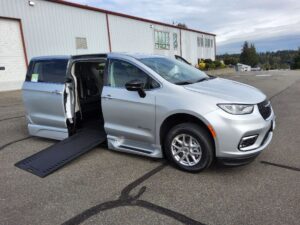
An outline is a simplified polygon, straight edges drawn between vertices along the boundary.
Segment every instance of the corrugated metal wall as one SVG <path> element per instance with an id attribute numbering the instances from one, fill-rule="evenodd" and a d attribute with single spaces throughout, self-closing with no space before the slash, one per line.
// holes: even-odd
<path id="1" fill-rule="evenodd" d="M 109 45 L 105 13 L 88 10 L 50 2 L 42 0 L 34 0 L 36 6 L 30 7 L 27 0 L 0 0 L 0 16 L 20 18 L 22 22 L 28 58 L 41 55 L 55 55 L 97 53 L 109 51 Z M 180 30 L 176 28 L 160 25 L 109 14 L 108 16 L 111 40 L 112 51 L 121 52 L 135 52 L 160 54 L 169 56 L 180 55 L 180 47 L 182 49 L 182 56 L 195 65 L 198 58 L 215 58 L 215 53 L 214 48 L 199 48 L 197 45 L 197 36 L 202 34 L 190 31 L 182 30 L 181 40 L 182 48 L 180 45 Z M 170 33 L 170 50 L 155 49 L 154 36 L 154 30 L 166 31 Z M 76 50 L 75 37 L 83 37 L 87 39 L 87 43 L 88 49 Z M 173 33 L 177 33 L 178 41 L 178 47 L 174 50 L 173 41 Z"/>
<path id="2" fill-rule="evenodd" d="M 153 30 L 163 31 L 165 32 L 169 32 L 170 42 L 170 49 L 168 50 L 156 49 L 154 45 L 154 44 L 153 45 L 154 53 L 157 54 L 168 56 L 180 55 L 180 29 L 175 28 L 171 27 L 168 27 L 160 25 L 152 25 L 154 26 Z M 175 33 L 177 34 L 177 38 L 178 46 L 175 50 L 174 48 L 173 41 L 173 33 Z M 153 43 L 154 43 L 154 32 L 153 34 Z"/>
<path id="3" fill-rule="evenodd" d="M 106 52 L 109 51 L 107 30 L 105 14 L 62 5 L 41 0 L 34 0 L 35 6 L 33 7 L 29 5 L 27 0 L 0 0 L 0 16 L 20 18 L 22 22 L 28 58 L 43 55 L 55 55 L 78 54 Z M 83 37 L 87 38 L 88 49 L 76 50 L 75 37 Z"/>
<path id="4" fill-rule="evenodd" d="M 151 23 L 118 16 L 112 15 L 108 15 L 112 47 L 112 51 L 125 52 L 136 53 L 138 52 L 152 54 L 157 54 L 169 56 L 180 55 L 180 33 L 179 29 L 174 28 L 155 24 Z M 160 31 L 169 32 L 170 40 L 170 50 L 155 49 L 155 43 L 154 34 L 155 30 Z M 178 41 L 178 47 L 174 50 L 173 41 L 173 33 L 177 33 Z"/>
<path id="5" fill-rule="evenodd" d="M 186 58 L 189 61 L 194 65 L 197 63 L 198 59 L 210 59 L 215 60 L 215 51 L 214 47 L 215 45 L 213 36 L 204 34 L 197 33 L 195 32 L 182 30 L 182 57 Z M 205 39 L 207 38 L 214 41 L 213 42 L 213 46 L 211 47 L 206 47 L 205 44 Z M 198 46 L 197 38 L 203 38 L 203 41 L 204 47 Z"/>
<path id="6" fill-rule="evenodd" d="M 136 52 L 149 53 L 149 54 L 153 53 L 154 44 L 153 39 L 153 31 L 150 27 L 150 24 L 145 22 L 135 20 L 118 16 L 108 15 L 111 39 L 112 51 L 116 52 L 125 52 L 138 53 Z"/>

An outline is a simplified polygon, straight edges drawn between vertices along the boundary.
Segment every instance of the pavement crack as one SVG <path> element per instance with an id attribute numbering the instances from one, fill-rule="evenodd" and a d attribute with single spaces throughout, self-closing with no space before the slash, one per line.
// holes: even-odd
<path id="1" fill-rule="evenodd" d="M 0 122 L 8 120 L 20 118 L 25 117 L 24 115 L 22 116 L 18 116 L 6 118 L 0 119 Z"/>
<path id="2" fill-rule="evenodd" d="M 20 106 L 23 104 L 19 103 L 18 103 L 16 104 L 2 105 L 0 105 L 0 108 L 7 108 L 13 106 Z"/>
<path id="3" fill-rule="evenodd" d="M 166 163 L 163 163 L 145 174 L 125 187 L 121 192 L 121 194 L 118 199 L 101 203 L 86 210 L 66 221 L 61 225 L 77 225 L 98 214 L 101 212 L 119 207 L 130 206 L 135 206 L 145 208 L 151 211 L 167 216 L 176 220 L 184 224 L 191 225 L 205 225 L 199 222 L 180 213 L 164 207 L 155 204 L 144 200 L 138 200 L 141 196 L 146 190 L 146 186 L 141 187 L 136 195 L 130 195 L 130 192 L 139 185 L 151 177 L 159 172 L 166 167 Z"/>
<path id="4" fill-rule="evenodd" d="M 298 80 L 296 81 L 287 87 L 275 94 L 269 98 L 271 100 L 276 97 L 280 95 L 287 90 L 297 83 L 300 82 L 300 80 Z"/>
<path id="5" fill-rule="evenodd" d="M 300 171 L 300 168 L 288 166 L 286 165 L 274 163 L 266 161 L 259 161 L 263 164 L 279 167 L 282 168 L 296 171 Z"/>
<path id="6" fill-rule="evenodd" d="M 1 146 L 0 145 L 0 150 L 2 150 L 7 147 L 18 142 L 20 142 L 26 140 L 33 137 L 29 136 L 27 136 L 27 137 L 16 140 L 5 144 Z"/>
<path id="7" fill-rule="evenodd" d="M 188 225 L 204 225 L 204 224 L 200 222 L 188 217 L 183 214 L 176 212 L 167 208 L 162 207 L 147 201 L 141 200 L 137 200 L 136 205 L 137 206 L 145 208 L 155 212 L 166 216 L 171 217 L 176 220 Z"/>

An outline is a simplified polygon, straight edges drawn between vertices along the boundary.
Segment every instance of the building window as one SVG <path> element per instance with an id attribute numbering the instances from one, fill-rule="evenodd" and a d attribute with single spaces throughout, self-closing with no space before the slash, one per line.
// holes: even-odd
<path id="1" fill-rule="evenodd" d="M 197 37 L 197 46 L 199 47 L 203 47 L 204 44 L 203 37 Z"/>
<path id="2" fill-rule="evenodd" d="M 205 38 L 205 47 L 212 48 L 213 48 L 214 43 L 213 39 Z"/>
<path id="3" fill-rule="evenodd" d="M 173 45 L 174 49 L 177 49 L 178 48 L 178 44 L 177 33 L 173 33 Z"/>
<path id="4" fill-rule="evenodd" d="M 208 38 L 205 38 L 205 47 L 209 47 L 207 48 L 212 47 L 212 40 Z"/>
<path id="5" fill-rule="evenodd" d="M 87 46 L 87 39 L 83 37 L 76 37 L 75 39 L 76 45 L 76 49 L 85 49 L 89 48 Z"/>
<path id="6" fill-rule="evenodd" d="M 165 49 L 169 50 L 170 48 L 170 41 L 169 32 L 167 32 L 159 31 L 155 30 L 155 48 L 160 49 Z"/>

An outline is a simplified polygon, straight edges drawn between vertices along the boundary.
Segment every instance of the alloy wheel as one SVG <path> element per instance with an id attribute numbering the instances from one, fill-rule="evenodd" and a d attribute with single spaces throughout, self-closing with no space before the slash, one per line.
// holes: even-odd
<path id="1" fill-rule="evenodd" d="M 202 150 L 200 145 L 198 141 L 192 136 L 188 134 L 180 134 L 176 136 L 172 139 L 171 146 L 171 150 L 173 158 L 179 163 L 185 166 L 193 166 L 197 164 L 201 160 L 202 154 Z"/>

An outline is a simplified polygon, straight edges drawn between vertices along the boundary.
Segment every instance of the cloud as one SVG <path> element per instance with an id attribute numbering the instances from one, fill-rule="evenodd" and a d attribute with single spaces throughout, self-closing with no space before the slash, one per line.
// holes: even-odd
<path id="1" fill-rule="evenodd" d="M 299 46 L 300 35 L 283 35 L 285 36 L 280 36 L 265 38 L 257 40 L 255 40 L 255 46 L 258 52 L 274 51 L 281 50 L 293 50 L 298 48 Z M 243 41 L 239 41 L 235 42 L 222 45 L 217 47 L 217 54 L 221 54 L 228 53 L 228 54 L 233 53 L 240 53 L 243 43 Z"/>
<path id="2" fill-rule="evenodd" d="M 148 0 L 71 0 L 74 2 L 106 9 L 136 16 L 169 23 L 178 22 L 185 23 L 188 27 L 217 34 L 217 46 L 221 46 L 248 40 L 254 42 L 261 40 L 271 39 L 275 37 L 286 37 L 300 35 L 300 0 L 259 0 L 255 1 L 251 0 L 192 0 L 187 1 L 177 0 L 162 0 L 158 1 Z"/>

